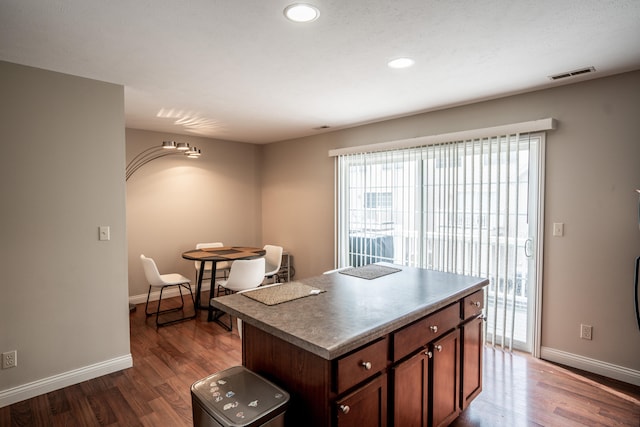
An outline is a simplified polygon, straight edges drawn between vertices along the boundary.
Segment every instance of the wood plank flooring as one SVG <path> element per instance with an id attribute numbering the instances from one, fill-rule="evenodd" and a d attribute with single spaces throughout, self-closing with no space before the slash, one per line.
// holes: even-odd
<path id="1" fill-rule="evenodd" d="M 215 323 L 206 323 L 206 313 L 200 313 L 197 319 L 156 329 L 153 318 L 145 319 L 143 304 L 131 316 L 131 349 L 134 367 L 36 397 L 0 409 L 0 427 L 27 426 L 82 426 L 150 426 L 191 427 L 192 423 L 190 386 L 196 381 L 213 373 L 241 363 L 241 343 L 236 330 L 230 333 Z M 640 426 L 640 388 L 611 381 L 592 375 L 588 378 L 561 367 L 517 353 L 510 354 L 497 350 L 485 348 L 484 391 L 452 425 L 456 427 L 483 426 Z"/>

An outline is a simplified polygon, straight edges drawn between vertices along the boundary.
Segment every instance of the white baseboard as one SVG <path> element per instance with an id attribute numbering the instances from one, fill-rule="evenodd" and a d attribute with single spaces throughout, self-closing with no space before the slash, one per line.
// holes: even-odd
<path id="1" fill-rule="evenodd" d="M 129 368 L 133 366 L 133 362 L 131 354 L 126 355 L 70 371 L 5 390 L 0 391 L 0 408 L 34 397 L 91 379 Z"/>
<path id="2" fill-rule="evenodd" d="M 129 303 L 134 304 L 142 304 L 146 303 L 147 297 L 147 293 L 139 294 L 140 295 L 129 296 Z M 179 291 L 177 287 L 173 287 L 168 289 L 163 292 L 163 298 L 169 298 L 179 296 Z M 149 297 L 149 301 L 156 301 L 159 299 L 160 291 L 156 291 L 151 293 Z M 210 284 L 202 284 L 202 291 L 208 291 L 210 288 Z M 195 285 L 192 285 L 192 290 L 195 294 Z M 186 291 L 185 288 L 183 291 L 183 296 Z"/>
<path id="3" fill-rule="evenodd" d="M 624 367 L 578 355 L 547 347 L 541 347 L 541 351 L 540 355 L 542 359 L 582 370 L 604 376 L 635 385 L 640 386 L 640 371 Z"/>

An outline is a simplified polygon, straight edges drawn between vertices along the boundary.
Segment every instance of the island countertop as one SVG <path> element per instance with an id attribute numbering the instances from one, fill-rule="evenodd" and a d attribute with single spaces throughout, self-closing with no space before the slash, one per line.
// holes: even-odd
<path id="1" fill-rule="evenodd" d="M 488 280 L 476 277 L 445 273 L 424 269 L 378 262 L 380 266 L 400 269 L 400 271 L 373 279 L 366 279 L 337 272 L 311 277 L 297 282 L 326 291 L 321 293 L 274 305 L 267 305 L 241 294 L 236 294 L 215 298 L 210 301 L 214 307 L 232 315 L 270 334 L 328 360 L 332 360 L 442 308 L 488 285 Z"/>

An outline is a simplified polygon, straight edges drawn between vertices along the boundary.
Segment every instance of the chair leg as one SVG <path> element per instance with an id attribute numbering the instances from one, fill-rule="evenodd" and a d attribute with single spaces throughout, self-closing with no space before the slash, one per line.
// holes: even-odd
<path id="1" fill-rule="evenodd" d="M 228 325 L 221 321 L 222 316 L 228 313 L 221 313 L 220 316 L 215 317 L 213 320 L 227 330 L 231 332 L 232 330 L 233 323 L 231 314 L 228 314 L 229 318 L 229 323 Z"/>
<path id="2" fill-rule="evenodd" d="M 184 301 L 183 297 L 182 292 L 181 290 L 183 285 L 179 285 L 178 288 L 181 300 L 181 304 L 180 308 L 181 310 L 184 309 Z"/>
<path id="3" fill-rule="evenodd" d="M 162 285 L 160 292 L 160 294 L 157 307 L 156 316 L 156 326 L 158 327 L 163 325 L 159 322 L 160 309 L 162 297 L 163 292 L 165 287 L 163 286 Z"/>
<path id="4" fill-rule="evenodd" d="M 147 298 L 145 308 L 145 313 L 147 317 L 153 314 L 148 312 L 148 305 L 150 296 L 151 288 L 153 287 L 149 286 Z"/>
<path id="5" fill-rule="evenodd" d="M 192 289 L 191 288 L 190 284 L 184 284 L 186 285 L 182 285 L 189 291 L 191 298 L 193 304 L 195 309 L 195 297 Z"/>
<path id="6" fill-rule="evenodd" d="M 232 328 L 232 319 L 229 313 L 229 325 L 224 323 L 219 319 L 226 313 L 219 311 L 219 315 L 214 315 L 213 312 L 217 309 L 213 309 L 210 305 L 209 310 L 209 315 L 208 319 L 209 321 L 213 320 L 224 328 L 231 332 Z M 233 292 L 217 284 L 216 291 L 216 297 L 219 297 L 221 289 L 222 287 L 223 294 L 226 295 L 232 294 Z"/>
<path id="7" fill-rule="evenodd" d="M 178 285 L 170 285 L 161 287 L 159 300 L 156 312 L 156 323 L 157 327 L 158 327 L 178 322 L 186 320 L 194 319 L 197 315 L 195 304 L 195 299 L 192 291 L 190 287 L 186 284 L 180 284 Z M 184 301 L 181 288 L 185 287 L 189 291 L 193 304 L 194 310 L 194 314 L 190 316 L 186 317 L 185 316 L 175 319 L 164 322 L 160 322 L 159 317 L 162 314 L 166 314 L 166 313 L 184 310 Z M 163 310 L 160 309 L 161 307 L 162 296 L 164 289 L 169 286 L 177 286 L 180 294 L 181 300 L 181 306 L 179 307 Z M 148 316 L 153 314 L 146 313 Z"/>

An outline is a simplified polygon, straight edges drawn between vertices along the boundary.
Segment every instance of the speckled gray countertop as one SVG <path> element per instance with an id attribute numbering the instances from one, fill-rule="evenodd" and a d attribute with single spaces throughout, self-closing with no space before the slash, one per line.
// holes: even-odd
<path id="1" fill-rule="evenodd" d="M 288 342 L 328 360 L 332 360 L 414 321 L 472 293 L 488 284 L 488 280 L 474 277 L 451 274 L 416 268 L 379 263 L 386 266 L 400 268 L 402 271 L 371 280 L 351 276 L 337 272 L 298 281 L 327 291 L 322 293 L 275 305 L 269 306 L 240 294 L 236 294 L 212 299 L 213 306 Z"/>

